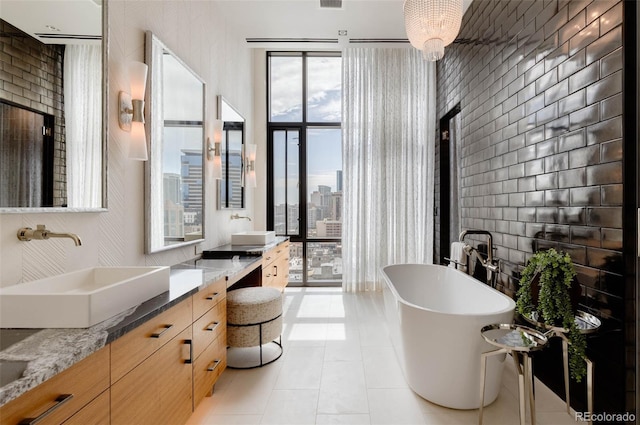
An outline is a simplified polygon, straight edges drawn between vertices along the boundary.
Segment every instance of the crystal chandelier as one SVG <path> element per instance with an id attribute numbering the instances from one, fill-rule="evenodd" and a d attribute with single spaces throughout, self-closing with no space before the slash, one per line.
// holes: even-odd
<path id="1" fill-rule="evenodd" d="M 424 60 L 435 61 L 441 59 L 444 55 L 444 48 L 455 40 L 460 28 L 462 17 L 462 0 L 405 0 L 404 7 L 405 26 L 408 37 L 413 47 L 423 52 Z"/>

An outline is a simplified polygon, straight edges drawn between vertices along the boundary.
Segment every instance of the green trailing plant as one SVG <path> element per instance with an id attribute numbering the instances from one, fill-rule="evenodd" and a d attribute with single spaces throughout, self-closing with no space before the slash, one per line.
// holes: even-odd
<path id="1" fill-rule="evenodd" d="M 540 317 L 538 321 L 554 327 L 561 327 L 568 330 L 569 350 L 569 364 L 571 377 L 579 383 L 586 372 L 585 358 L 586 342 L 584 335 L 580 333 L 575 321 L 575 314 L 571 304 L 570 291 L 576 272 L 570 257 L 567 253 L 560 253 L 552 248 L 545 251 L 539 251 L 534 254 L 522 272 L 519 288 L 517 294 L 517 311 L 524 316 L 531 317 L 532 312 L 537 311 Z M 539 290 L 537 307 L 533 302 L 532 289 L 532 283 L 537 275 L 539 278 Z"/>

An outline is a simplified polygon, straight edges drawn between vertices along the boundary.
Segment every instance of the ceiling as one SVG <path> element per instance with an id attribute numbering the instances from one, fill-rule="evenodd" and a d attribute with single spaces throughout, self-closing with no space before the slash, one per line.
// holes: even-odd
<path id="1" fill-rule="evenodd" d="M 373 46 L 407 44 L 407 37 L 404 27 L 403 0 L 343 0 L 341 9 L 320 8 L 320 0 L 215 0 L 227 21 L 237 34 L 246 39 L 250 47 L 287 48 L 335 48 L 350 44 Z M 463 0 L 463 11 L 467 9 L 472 0 Z M 338 35 L 341 30 L 347 30 L 347 36 Z"/>
<path id="2" fill-rule="evenodd" d="M 320 8 L 320 0 L 214 0 L 232 30 L 247 41 L 249 47 L 318 49 L 334 49 L 349 45 L 371 46 L 408 45 L 404 28 L 403 0 L 342 0 L 342 8 Z M 83 43 L 99 37 L 101 32 L 101 0 L 2 0 L 2 18 L 27 33 L 45 43 Z M 472 0 L 463 0 L 463 10 L 467 9 Z M 346 31 L 346 35 L 340 35 L 339 31 Z"/>
<path id="3" fill-rule="evenodd" d="M 1 0 L 1 18 L 35 38 L 46 44 L 89 43 L 100 43 L 102 28 L 102 15 L 101 0 Z"/>

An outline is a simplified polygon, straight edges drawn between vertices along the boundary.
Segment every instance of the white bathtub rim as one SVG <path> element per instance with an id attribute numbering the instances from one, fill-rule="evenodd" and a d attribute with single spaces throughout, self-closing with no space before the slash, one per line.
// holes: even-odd
<path id="1" fill-rule="evenodd" d="M 451 268 L 451 271 L 462 274 L 464 276 L 475 284 L 481 285 L 501 296 L 507 301 L 508 306 L 504 309 L 493 311 L 489 313 L 473 313 L 475 314 L 460 312 L 446 312 L 425 307 L 409 302 L 399 295 L 393 283 L 385 271 L 386 268 L 394 266 L 430 266 L 448 268 L 447 266 L 433 264 L 411 263 L 398 263 L 396 264 L 391 264 L 381 267 L 381 272 L 385 280 L 386 285 L 393 294 L 396 299 L 400 302 L 411 307 L 429 312 L 445 315 L 468 317 L 485 317 L 489 314 L 500 314 L 515 310 L 516 304 L 514 300 L 503 293 L 459 270 Z"/>

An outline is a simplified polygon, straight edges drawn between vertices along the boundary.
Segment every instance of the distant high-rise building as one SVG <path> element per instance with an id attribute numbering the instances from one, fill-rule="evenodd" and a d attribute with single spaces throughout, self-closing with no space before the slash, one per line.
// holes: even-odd
<path id="1" fill-rule="evenodd" d="M 343 174 L 342 170 L 337 170 L 336 173 L 336 191 L 338 192 L 342 192 L 343 190 Z"/>
<path id="2" fill-rule="evenodd" d="M 181 185 L 181 178 L 179 174 L 175 173 L 164 173 L 163 178 L 163 193 L 165 201 L 170 201 L 174 204 L 182 204 Z"/>
<path id="3" fill-rule="evenodd" d="M 342 215 L 341 217 L 342 211 L 342 192 L 335 192 L 331 194 L 330 203 L 330 207 L 329 218 L 337 221 L 341 221 Z"/>
<path id="4" fill-rule="evenodd" d="M 203 199 L 202 186 L 203 173 L 202 152 L 198 150 L 183 149 L 181 157 L 182 198 L 182 202 L 186 211 L 194 211 L 199 212 L 202 208 Z"/>
<path id="5" fill-rule="evenodd" d="M 318 188 L 318 192 L 320 192 L 322 194 L 330 194 L 331 192 L 331 187 L 329 186 L 323 185 L 319 185 Z"/>
<path id="6" fill-rule="evenodd" d="M 334 220 L 323 219 L 325 220 L 316 222 L 317 234 L 318 237 L 322 237 L 337 238 L 341 237 L 342 229 L 342 222 Z"/>

